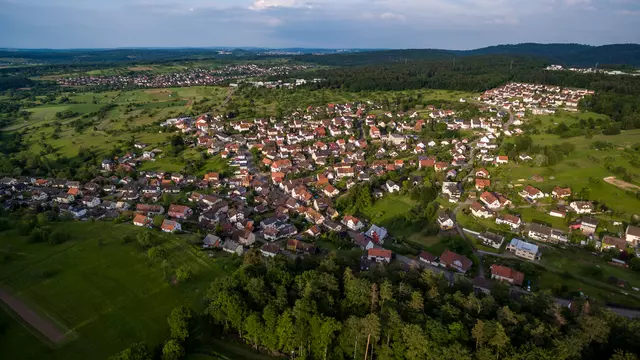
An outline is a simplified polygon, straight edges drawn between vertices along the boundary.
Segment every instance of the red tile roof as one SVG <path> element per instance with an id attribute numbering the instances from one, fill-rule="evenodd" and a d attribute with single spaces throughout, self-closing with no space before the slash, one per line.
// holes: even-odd
<path id="1" fill-rule="evenodd" d="M 495 264 L 491 266 L 491 271 L 492 275 L 498 276 L 510 279 L 512 279 L 513 284 L 522 285 L 524 280 L 524 275 L 523 273 L 501 265 Z"/>

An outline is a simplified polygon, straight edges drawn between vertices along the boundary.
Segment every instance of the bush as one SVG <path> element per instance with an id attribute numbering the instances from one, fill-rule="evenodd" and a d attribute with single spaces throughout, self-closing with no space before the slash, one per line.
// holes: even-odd
<path id="1" fill-rule="evenodd" d="M 176 279 L 181 282 L 185 282 L 191 279 L 192 278 L 192 274 L 191 270 L 188 267 L 184 266 L 180 266 L 176 271 Z"/>
<path id="2" fill-rule="evenodd" d="M 49 237 L 50 231 L 48 228 L 42 227 L 44 228 L 36 228 L 32 230 L 30 236 L 29 234 L 28 242 L 31 243 L 39 243 L 48 241 Z"/>
<path id="3" fill-rule="evenodd" d="M 163 249 L 156 247 L 151 247 L 148 251 L 147 253 L 149 258 L 154 261 L 159 262 L 165 259 L 166 255 Z"/>
<path id="4" fill-rule="evenodd" d="M 61 244 L 67 240 L 68 240 L 69 236 L 68 234 L 61 230 L 56 230 L 50 234 L 48 240 L 50 244 L 55 245 Z"/>

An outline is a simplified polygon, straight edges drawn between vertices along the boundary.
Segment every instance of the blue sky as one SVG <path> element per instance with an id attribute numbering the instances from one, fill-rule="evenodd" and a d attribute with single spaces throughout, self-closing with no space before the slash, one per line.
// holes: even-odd
<path id="1" fill-rule="evenodd" d="M 640 43 L 640 0 L 0 0 L 0 47 L 33 48 L 144 47 L 229 46 L 360 48 L 429 48 L 468 49 L 498 44 L 528 42 L 572 42 L 598 45 L 610 43 Z"/>

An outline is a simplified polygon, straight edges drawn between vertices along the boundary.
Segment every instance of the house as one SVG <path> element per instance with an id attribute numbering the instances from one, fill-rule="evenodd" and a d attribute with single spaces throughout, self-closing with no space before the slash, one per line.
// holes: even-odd
<path id="1" fill-rule="evenodd" d="M 532 201 L 539 199 L 544 198 L 544 193 L 540 190 L 530 185 L 527 185 L 519 194 L 519 195 L 527 200 Z"/>
<path id="2" fill-rule="evenodd" d="M 385 186 L 388 192 L 390 193 L 399 192 L 400 190 L 400 186 L 394 183 L 393 181 L 389 180 L 385 183 Z"/>
<path id="3" fill-rule="evenodd" d="M 496 224 L 500 225 L 503 224 L 509 225 L 514 232 L 516 230 L 521 226 L 522 222 L 520 218 L 514 215 L 508 214 L 504 214 L 506 215 L 501 215 L 496 218 Z"/>
<path id="4" fill-rule="evenodd" d="M 586 217 L 581 219 L 580 225 L 580 229 L 582 233 L 588 236 L 595 234 L 599 221 L 598 219 L 591 217 Z"/>
<path id="5" fill-rule="evenodd" d="M 640 242 L 640 227 L 629 225 L 626 230 L 625 233 L 625 240 L 629 243 L 635 246 L 637 246 Z"/>
<path id="6" fill-rule="evenodd" d="M 444 211 L 440 210 L 438 213 L 437 218 L 437 222 L 441 230 L 449 230 L 453 228 L 454 228 L 455 224 L 454 222 L 448 214 Z"/>
<path id="7" fill-rule="evenodd" d="M 429 265 L 436 266 L 440 265 L 439 264 L 439 263 L 434 255 L 425 251 L 422 251 L 419 255 L 419 261 L 420 261 Z"/>
<path id="8" fill-rule="evenodd" d="M 280 248 L 277 244 L 267 243 L 262 246 L 260 250 L 261 254 L 266 257 L 274 257 L 280 252 Z"/>
<path id="9" fill-rule="evenodd" d="M 140 214 L 139 214 L 135 216 L 133 220 L 133 224 L 136 226 L 145 227 L 151 227 L 153 223 L 152 219 L 144 215 Z"/>
<path id="10" fill-rule="evenodd" d="M 144 214 L 148 216 L 160 215 L 164 213 L 164 209 L 162 206 L 158 205 L 142 204 L 138 203 L 137 205 L 136 203 L 136 211 L 139 213 Z"/>
<path id="11" fill-rule="evenodd" d="M 220 237 L 217 236 L 212 234 L 208 234 L 203 240 L 203 248 L 219 248 L 222 246 L 222 242 L 220 238 Z"/>
<path id="12" fill-rule="evenodd" d="M 590 214 L 593 210 L 594 208 L 592 203 L 588 201 L 575 201 L 570 203 L 569 207 L 574 211 L 579 214 Z"/>
<path id="13" fill-rule="evenodd" d="M 349 236 L 353 242 L 355 244 L 363 250 L 367 250 L 373 248 L 375 244 L 368 238 L 364 235 L 353 231 L 348 231 Z"/>
<path id="14" fill-rule="evenodd" d="M 356 231 L 358 231 L 364 227 L 364 224 L 357 218 L 350 215 L 345 215 L 342 221 L 342 224 L 346 225 L 349 229 Z"/>
<path id="15" fill-rule="evenodd" d="M 491 180 L 487 179 L 476 178 L 475 181 L 475 186 L 476 190 L 480 191 L 490 187 L 491 185 Z"/>
<path id="16" fill-rule="evenodd" d="M 490 218 L 496 215 L 494 212 L 485 208 L 482 204 L 478 202 L 474 202 L 470 207 L 470 210 L 473 216 L 481 218 Z"/>
<path id="17" fill-rule="evenodd" d="M 507 164 L 509 160 L 508 157 L 509 156 L 497 156 L 497 157 L 495 161 L 496 165 L 505 164 Z"/>
<path id="18" fill-rule="evenodd" d="M 561 230 L 556 229 L 552 229 L 550 233 L 549 241 L 553 243 L 567 243 L 569 240 L 567 233 Z"/>
<path id="19" fill-rule="evenodd" d="M 508 267 L 496 264 L 492 264 L 490 268 L 491 272 L 491 278 L 500 281 L 505 281 L 511 284 L 515 285 L 522 286 L 524 279 L 524 274 L 521 272 L 512 269 Z"/>
<path id="20" fill-rule="evenodd" d="M 378 227 L 377 225 L 373 224 L 370 228 L 365 234 L 367 237 L 372 239 L 375 244 L 381 245 L 384 243 L 384 239 L 388 236 L 388 232 L 386 229 L 382 227 Z"/>
<path id="21" fill-rule="evenodd" d="M 375 261 L 379 263 L 381 262 L 385 262 L 387 263 L 391 262 L 392 255 L 392 251 L 380 248 L 372 248 L 368 250 L 367 257 L 370 261 Z"/>
<path id="22" fill-rule="evenodd" d="M 490 178 L 490 174 L 486 169 L 482 168 L 476 171 L 475 176 L 477 178 L 481 178 L 486 179 Z"/>
<path id="23" fill-rule="evenodd" d="M 329 230 L 334 232 L 338 232 L 342 231 L 342 226 L 341 224 L 331 220 L 328 219 L 324 221 L 322 225 Z"/>
<path id="24" fill-rule="evenodd" d="M 550 210 L 548 214 L 551 216 L 561 218 L 565 218 L 567 214 L 565 209 L 553 209 L 551 210 Z"/>
<path id="25" fill-rule="evenodd" d="M 181 231 L 181 226 L 178 222 L 166 219 L 162 222 L 161 230 L 164 232 L 172 233 L 177 231 Z"/>
<path id="26" fill-rule="evenodd" d="M 173 205 L 170 205 L 168 213 L 169 217 L 180 219 L 185 219 L 189 217 L 193 214 L 193 212 L 189 207 L 181 205 L 171 204 Z"/>
<path id="27" fill-rule="evenodd" d="M 567 187 L 568 188 L 562 188 L 558 186 L 556 186 L 552 191 L 552 197 L 556 199 L 561 199 L 566 198 L 571 196 L 572 192 L 571 193 L 571 188 Z"/>
<path id="28" fill-rule="evenodd" d="M 623 239 L 606 235 L 602 238 L 602 245 L 601 250 L 604 250 L 612 248 L 616 248 L 621 251 L 622 251 L 626 250 L 627 244 L 627 242 Z"/>
<path id="29" fill-rule="evenodd" d="M 324 189 L 323 191 L 325 195 L 331 198 L 332 198 L 340 194 L 339 190 L 335 188 L 335 187 L 331 185 L 327 185 Z"/>
<path id="30" fill-rule="evenodd" d="M 506 251 L 514 252 L 516 256 L 530 260 L 540 259 L 540 254 L 538 250 L 538 246 L 534 244 L 529 243 L 519 239 L 514 238 L 507 246 Z"/>
<path id="31" fill-rule="evenodd" d="M 442 187 L 442 194 L 447 196 L 450 203 L 457 203 L 462 195 L 462 191 L 460 188 L 459 184 L 456 182 L 443 182 Z"/>
<path id="32" fill-rule="evenodd" d="M 317 250 L 317 248 L 312 244 L 306 243 L 302 241 L 295 239 L 289 239 L 286 246 L 287 250 L 298 253 L 301 253 L 313 255 Z"/>
<path id="33" fill-rule="evenodd" d="M 486 231 L 478 235 L 478 238 L 484 245 L 498 249 L 500 248 L 505 239 L 505 237 L 498 234 Z"/>
<path id="34" fill-rule="evenodd" d="M 224 242 L 223 247 L 222 246 L 223 251 L 240 256 L 242 255 L 244 250 L 242 246 L 236 242 L 232 240 L 228 240 Z"/>
<path id="35" fill-rule="evenodd" d="M 527 235 L 531 239 L 539 241 L 546 242 L 550 241 L 551 230 L 553 229 L 545 225 L 536 223 L 531 223 Z"/>
<path id="36" fill-rule="evenodd" d="M 240 229 L 235 232 L 234 231 L 233 240 L 234 240 L 241 244 L 245 246 L 249 246 L 256 242 L 256 238 L 255 240 L 255 235 L 251 230 L 247 229 Z"/>
<path id="37" fill-rule="evenodd" d="M 317 211 L 312 208 L 307 208 L 305 215 L 306 220 L 314 224 L 319 225 L 323 223 L 325 219 L 325 217 Z"/>
<path id="38" fill-rule="evenodd" d="M 501 208 L 501 204 L 497 197 L 492 193 L 490 192 L 484 191 L 480 197 L 480 201 L 482 201 L 489 209 L 493 210 L 497 210 Z"/>
<path id="39" fill-rule="evenodd" d="M 471 260 L 464 256 L 453 252 L 449 250 L 445 250 L 440 257 L 440 265 L 444 267 L 452 268 L 461 273 L 466 273 L 470 269 L 473 264 Z"/>

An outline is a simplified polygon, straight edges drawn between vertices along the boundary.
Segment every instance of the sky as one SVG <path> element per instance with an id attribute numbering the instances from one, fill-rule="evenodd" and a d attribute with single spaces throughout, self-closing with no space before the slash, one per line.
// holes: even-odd
<path id="1" fill-rule="evenodd" d="M 597 45 L 616 43 L 640 43 L 640 0 L 0 0 L 0 47 L 21 48 L 103 48 L 126 47 L 264 47 L 277 48 L 294 47 L 317 48 L 416 48 L 471 49 L 492 45 L 528 42 L 553 43 L 577 43 Z"/>

